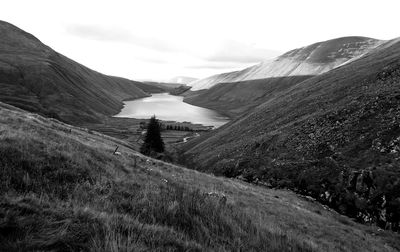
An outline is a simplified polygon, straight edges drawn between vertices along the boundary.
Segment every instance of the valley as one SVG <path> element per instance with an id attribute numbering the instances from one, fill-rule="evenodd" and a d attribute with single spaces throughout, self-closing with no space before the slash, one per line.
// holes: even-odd
<path id="1" fill-rule="evenodd" d="M 243 69 L 200 78 L 177 76 L 165 82 L 147 81 L 141 82 L 99 73 L 55 51 L 32 35 L 7 22 L 0 21 L 0 250 L 11 251 L 361 251 L 400 251 L 400 39 L 382 40 L 356 36 L 326 40 L 291 50 L 277 57 Z M 154 120 L 166 149 L 146 156 L 140 153 L 150 127 L 149 118 L 154 115 L 159 121 Z"/>
<path id="2" fill-rule="evenodd" d="M 138 99 L 161 93 L 171 92 L 185 86 L 185 84 L 149 82 L 139 82 L 111 76 L 107 76 L 92 70 L 56 52 L 33 36 L 6 22 L 0 20 L 0 33 L 1 37 L 0 46 L 0 101 L 34 112 L 66 122 L 126 139 L 134 146 L 139 146 L 138 140 L 141 135 L 140 123 L 145 123 L 145 119 L 151 118 L 152 113 L 131 120 L 114 120 L 109 118 L 119 113 L 123 109 L 125 101 Z M 224 118 L 219 119 L 215 112 L 181 103 L 182 106 L 197 114 L 203 112 L 204 118 L 208 116 L 214 118 L 203 122 L 213 126 L 227 122 Z M 164 134 L 169 143 L 179 142 L 191 133 L 187 131 L 171 131 Z M 187 123 L 177 123 L 183 127 L 189 127 L 196 131 L 202 131 L 209 130 L 209 127 Z M 170 118 L 166 118 L 168 124 L 177 125 Z M 174 107 L 177 116 L 183 112 L 178 112 L 180 107 Z M 174 121 L 182 119 L 178 117 Z"/>

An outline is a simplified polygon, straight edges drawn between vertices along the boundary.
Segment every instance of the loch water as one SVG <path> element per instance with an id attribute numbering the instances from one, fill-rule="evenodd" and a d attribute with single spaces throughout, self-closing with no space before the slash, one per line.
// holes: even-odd
<path id="1" fill-rule="evenodd" d="M 147 119 L 154 115 L 159 119 L 168 121 L 189 122 L 196 124 L 202 124 L 206 126 L 210 126 L 219 127 L 229 121 L 229 119 L 215 111 L 209 109 L 196 106 L 183 102 L 183 96 L 177 96 L 166 93 L 159 93 L 157 94 L 151 94 L 153 96 L 124 102 L 124 107 L 120 113 L 114 116 L 117 117 L 123 117 L 143 119 Z"/>

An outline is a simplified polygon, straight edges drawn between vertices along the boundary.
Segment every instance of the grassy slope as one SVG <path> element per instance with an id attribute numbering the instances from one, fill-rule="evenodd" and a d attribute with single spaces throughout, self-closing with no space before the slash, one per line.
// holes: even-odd
<path id="1" fill-rule="evenodd" d="M 47 115 L 55 116 L 72 123 L 76 123 L 84 121 L 98 121 L 102 116 L 116 114 L 122 107 L 122 100 L 148 96 L 149 95 L 136 86 L 140 83 L 117 77 L 107 76 L 92 70 L 56 52 L 42 43 L 35 37 L 6 22 L 0 21 L 0 101 L 31 111 Z"/>
<path id="2" fill-rule="evenodd" d="M 196 91 L 192 94 L 187 96 L 184 101 L 191 104 L 216 110 L 231 117 L 237 117 L 246 112 L 250 111 L 259 105 L 291 87 L 294 85 L 311 77 L 312 76 L 292 76 L 290 77 L 283 77 L 254 80 L 229 83 L 220 83 L 207 90 Z"/>
<path id="3" fill-rule="evenodd" d="M 95 132 L 90 132 L 33 114 L 28 113 L 0 102 L 0 248 L 10 251 L 16 250 L 117 251 L 146 250 L 211 250 L 306 251 L 310 250 L 325 251 L 394 251 L 396 237 L 355 223 L 347 218 L 326 210 L 322 206 L 301 198 L 288 191 L 272 190 L 229 179 L 216 177 L 147 158 L 125 146 L 124 142 Z M 227 201 L 221 196 L 212 197 L 204 194 L 209 192 L 225 193 Z M 120 146 L 121 156 L 111 155 L 116 145 Z"/>

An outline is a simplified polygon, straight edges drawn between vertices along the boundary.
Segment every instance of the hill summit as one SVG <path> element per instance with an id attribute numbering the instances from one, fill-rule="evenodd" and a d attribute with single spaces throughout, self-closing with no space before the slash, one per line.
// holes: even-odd
<path id="1" fill-rule="evenodd" d="M 272 60 L 268 60 L 257 65 L 238 71 L 220 74 L 195 81 L 190 84 L 193 91 L 204 89 L 208 89 L 219 83 L 225 83 L 268 78 L 275 77 L 296 76 L 305 75 L 318 75 L 344 64 L 361 56 L 380 45 L 383 41 L 364 37 L 344 37 L 316 43 L 300 48 L 292 50 Z"/>

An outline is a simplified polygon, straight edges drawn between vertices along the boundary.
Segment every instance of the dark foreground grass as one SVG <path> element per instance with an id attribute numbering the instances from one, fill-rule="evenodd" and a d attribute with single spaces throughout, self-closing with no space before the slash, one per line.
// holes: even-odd
<path id="1" fill-rule="evenodd" d="M 85 133 L 74 130 L 70 133 L 60 130 L 63 125 L 46 125 L 46 121 L 38 117 L 27 116 L 18 112 L 0 109 L 0 251 L 198 251 L 311 251 L 310 246 L 298 240 L 294 240 L 283 233 L 273 233 L 260 223 L 254 220 L 240 208 L 220 197 L 211 197 L 198 189 L 179 182 L 165 182 L 154 176 L 144 168 L 145 159 L 140 159 L 135 167 L 133 156 L 127 157 L 114 156 L 98 139 L 85 139 Z M 94 141 L 89 145 L 85 141 Z"/>

